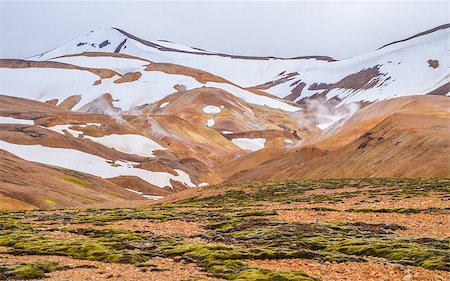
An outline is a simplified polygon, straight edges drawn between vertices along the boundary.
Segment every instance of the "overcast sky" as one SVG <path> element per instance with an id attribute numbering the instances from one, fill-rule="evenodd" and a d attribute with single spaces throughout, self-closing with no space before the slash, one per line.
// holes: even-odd
<path id="1" fill-rule="evenodd" d="M 366 1 L 290 2 L 269 1 L 197 2 L 190 1 L 176 2 L 160 2 L 100 1 L 96 2 L 66 1 L 54 1 L 50 2 L 38 1 L 0 1 L 0 58 L 25 58 L 59 46 L 72 39 L 93 29 L 112 26 L 118 27 L 144 39 L 166 39 L 180 44 L 229 53 L 247 55 L 269 55 L 283 57 L 310 55 L 327 55 L 339 59 L 350 57 L 373 50 L 385 44 L 449 22 L 449 1 L 430 1 L 412 2 L 400 1 L 370 2 Z"/>

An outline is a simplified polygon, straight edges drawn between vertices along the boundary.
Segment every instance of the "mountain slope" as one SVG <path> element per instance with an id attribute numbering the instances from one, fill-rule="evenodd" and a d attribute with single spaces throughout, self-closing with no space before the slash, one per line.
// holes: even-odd
<path id="1" fill-rule="evenodd" d="M 85 205 L 92 201 L 103 203 L 143 199 L 159 199 L 175 192 L 222 182 L 304 177 L 450 176 L 449 157 L 449 67 L 449 25 L 445 25 L 390 44 L 364 55 L 339 61 L 323 56 L 287 58 L 239 56 L 181 46 L 167 41 L 147 41 L 119 29 L 109 28 L 92 31 L 60 47 L 27 60 L 0 59 L 0 152 L 5 163 L 1 173 L 15 172 L 4 177 L 8 182 L 7 188 L 0 190 L 0 203 L 15 208 L 48 208 Z M 81 194 L 92 192 L 89 188 L 77 187 L 75 193 L 67 194 L 75 181 L 64 181 L 67 171 L 80 176 L 94 190 L 89 198 L 80 200 Z M 36 201 L 23 190 L 28 184 L 37 195 Z M 113 192 L 102 197 L 100 184 Z M 55 184 L 61 184 L 60 197 Z M 14 184 L 13 176 L 22 179 Z"/>
<path id="2" fill-rule="evenodd" d="M 50 209 L 66 207 L 73 207 L 85 204 L 101 203 L 110 202 L 119 205 L 123 202 L 131 200 L 145 199 L 137 194 L 130 192 L 124 192 L 123 188 L 108 181 L 91 175 L 26 161 L 4 151 L 0 151 L 0 210 L 17 209 Z"/>
<path id="3" fill-rule="evenodd" d="M 373 118 L 361 119 L 362 114 L 356 115 L 346 122 L 354 124 L 346 134 L 331 135 L 329 142 L 335 144 L 324 149 L 322 142 L 307 144 L 298 148 L 286 149 L 281 153 L 273 156 L 260 165 L 250 166 L 227 177 L 226 181 L 238 182 L 242 181 L 289 178 L 335 178 L 358 177 L 450 177 L 450 111 L 450 100 L 445 97 L 415 97 L 399 98 L 377 103 L 373 105 L 379 108 L 390 108 L 383 113 L 375 111 Z M 250 154 L 246 156 L 247 161 L 252 158 Z M 238 158 L 236 162 L 242 163 Z M 338 139 L 344 138 L 345 142 Z M 255 155 L 256 160 L 260 158 Z"/>
<path id="4" fill-rule="evenodd" d="M 194 175 L 189 166 L 193 169 L 199 169 L 195 159 L 181 161 L 184 157 L 176 156 L 177 152 L 164 138 L 159 139 L 151 135 L 148 126 L 142 128 L 133 122 L 122 118 L 116 119 L 106 115 L 74 112 L 51 105 L 29 100 L 4 96 L 0 96 L 0 136 L 1 148 L 27 160 L 61 167 L 95 175 L 104 178 L 112 178 L 126 176 L 134 176 L 144 182 L 143 188 L 155 192 L 154 187 L 163 188 L 173 191 L 189 187 L 195 186 L 205 180 L 212 183 L 219 181 L 213 174 Z M 222 147 L 231 154 L 240 149 L 216 132 L 212 131 L 216 138 L 210 141 L 210 146 Z M 171 123 L 174 125 L 178 122 L 189 123 L 181 119 Z M 199 126 L 200 131 L 204 128 Z M 205 166 L 203 170 L 208 171 Z"/>

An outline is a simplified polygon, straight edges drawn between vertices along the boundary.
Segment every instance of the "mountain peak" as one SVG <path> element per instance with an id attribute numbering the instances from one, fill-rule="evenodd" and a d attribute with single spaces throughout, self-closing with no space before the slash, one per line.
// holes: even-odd
<path id="1" fill-rule="evenodd" d="M 447 23 L 422 32 L 416 34 L 407 38 L 399 40 L 386 44 L 379 48 L 377 50 L 396 44 L 408 41 L 412 39 L 416 38 L 433 33 L 437 31 L 450 28 L 450 23 Z"/>

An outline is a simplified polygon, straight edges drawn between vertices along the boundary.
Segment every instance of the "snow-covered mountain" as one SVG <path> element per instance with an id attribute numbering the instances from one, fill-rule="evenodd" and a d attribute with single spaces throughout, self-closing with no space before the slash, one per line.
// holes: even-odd
<path id="1" fill-rule="evenodd" d="M 410 175 L 415 171 L 425 176 L 446 176 L 448 172 L 443 165 L 447 159 L 433 146 L 434 142 L 448 150 L 448 97 L 450 90 L 449 59 L 449 25 L 445 25 L 396 42 L 364 55 L 340 61 L 324 56 L 287 58 L 240 56 L 182 46 L 166 41 L 147 41 L 115 28 L 106 28 L 89 32 L 55 49 L 27 59 L 0 59 L 0 164 L 1 178 L 8 182 L 0 188 L 0 193 L 38 207 L 49 208 L 45 200 L 57 201 L 63 206 L 76 206 L 93 201 L 127 200 L 145 198 L 156 199 L 179 190 L 236 179 L 248 180 L 267 179 L 281 175 L 321 175 L 334 169 L 332 163 L 341 168 L 336 176 L 391 176 L 392 166 L 375 173 L 370 172 L 388 156 L 393 166 L 397 165 L 395 175 Z M 406 167 L 417 154 L 430 149 L 434 152 L 422 160 L 431 163 L 424 169 Z M 403 149 L 401 166 L 392 143 L 401 146 L 404 136 L 411 134 Z M 352 159 L 359 156 L 358 169 L 347 169 L 343 159 Z M 37 201 L 26 196 L 23 186 L 27 186 L 41 198 Z M 92 196 L 85 199 L 85 186 L 92 186 Z M 308 171 L 309 164 L 313 164 L 322 172 Z M 377 141 L 365 136 L 365 131 L 378 136 Z M 388 155 L 374 151 L 383 151 L 388 148 L 394 151 Z M 417 97 L 426 94 L 442 95 L 438 97 Z M 376 115 L 380 108 L 386 108 L 386 113 Z M 412 128 L 405 126 L 411 120 L 416 125 Z M 112 192 L 105 196 L 104 185 Z M 300 167 L 298 173 L 292 171 L 292 167 Z M 315 159 L 327 155 L 327 160 Z"/>
<path id="2" fill-rule="evenodd" d="M 426 94 L 444 85 L 449 82 L 449 25 L 444 25 L 409 38 L 392 43 L 372 52 L 356 57 L 339 61 L 326 57 L 300 57 L 289 59 L 270 57 L 250 57 L 230 55 L 183 46 L 165 41 L 146 41 L 116 28 L 106 28 L 90 32 L 71 41 L 60 47 L 32 58 L 36 60 L 46 60 L 62 62 L 83 66 L 114 68 L 119 71 L 129 71 L 133 69 L 132 65 L 106 64 L 91 60 L 82 60 L 77 57 L 67 57 L 68 54 L 77 54 L 88 52 L 120 53 L 142 58 L 154 62 L 177 64 L 209 72 L 246 88 L 256 88 L 278 97 L 296 101 L 316 95 L 323 95 L 328 99 L 337 98 L 345 103 L 382 100 L 393 97 L 417 94 Z"/>
<path id="3" fill-rule="evenodd" d="M 57 99 L 61 102 L 72 95 L 81 95 L 81 100 L 72 109 L 77 110 L 104 93 L 112 94 L 115 106 L 123 110 L 128 110 L 134 107 L 153 103 L 173 93 L 176 85 L 188 90 L 203 87 L 210 87 L 222 89 L 250 103 L 291 111 L 299 110 L 293 104 L 281 101 L 276 98 L 299 103 L 309 98 L 320 96 L 326 100 L 337 99 L 339 103 L 370 102 L 401 96 L 427 94 L 437 89 L 440 94 L 448 94 L 449 72 L 449 25 L 444 25 L 406 40 L 396 42 L 362 56 L 339 61 L 326 57 L 301 57 L 289 59 L 266 57 L 249 57 L 230 55 L 183 46 L 165 41 L 145 41 L 116 28 L 103 28 L 78 37 L 60 47 L 31 58 L 40 63 L 26 62 L 0 61 L 0 90 L 3 94 L 36 99 L 43 101 Z M 207 79 L 194 77 L 193 71 Z M 163 69 L 158 63 L 170 63 Z"/>

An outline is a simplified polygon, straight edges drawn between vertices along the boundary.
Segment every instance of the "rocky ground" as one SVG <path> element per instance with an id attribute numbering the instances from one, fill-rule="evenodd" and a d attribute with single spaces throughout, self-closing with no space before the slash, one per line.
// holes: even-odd
<path id="1" fill-rule="evenodd" d="M 157 204 L 116 208 L 100 208 L 41 211 L 2 212 L 0 218 L 0 280 L 18 279 L 73 280 L 402 280 L 450 280 L 450 227 L 449 223 L 450 203 L 450 179 L 356 179 L 352 180 L 292 180 L 219 185 L 184 191 L 167 198 Z"/>

